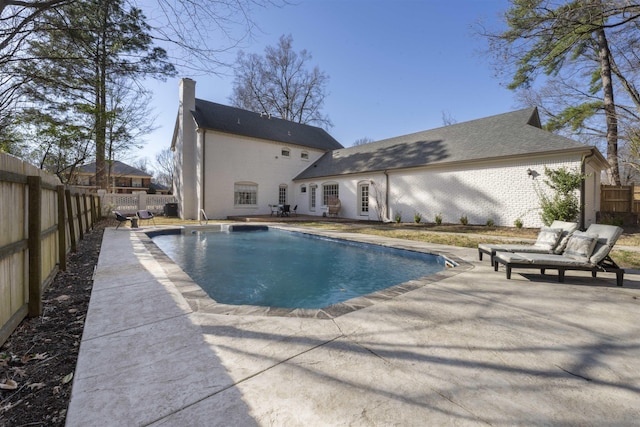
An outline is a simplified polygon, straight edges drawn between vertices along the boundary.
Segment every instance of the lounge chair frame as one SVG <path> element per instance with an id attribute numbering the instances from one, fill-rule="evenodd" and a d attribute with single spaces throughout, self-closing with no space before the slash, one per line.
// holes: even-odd
<path id="1" fill-rule="evenodd" d="M 155 227 L 155 221 L 153 213 L 152 213 L 148 210 L 138 210 L 136 214 L 136 215 L 140 221 L 152 221 Z"/>
<path id="2" fill-rule="evenodd" d="M 534 244 L 528 245 L 507 244 L 502 245 L 484 245 L 485 247 L 478 246 L 478 255 L 479 261 L 483 261 L 483 254 L 486 254 L 490 256 L 490 261 L 491 265 L 494 265 L 494 258 L 497 252 L 513 252 L 536 253 L 547 253 L 552 254 L 555 250 L 547 250 L 540 248 L 536 248 Z M 569 222 L 559 221 L 555 221 L 549 228 L 562 228 L 567 233 L 571 234 L 578 228 L 578 224 Z M 575 224 L 573 229 L 569 229 L 566 227 L 572 224 Z"/>
<path id="3" fill-rule="evenodd" d="M 583 265 L 563 266 L 548 264 L 537 263 L 533 264 L 526 262 L 512 262 L 499 258 L 494 258 L 494 270 L 498 272 L 499 264 L 504 264 L 506 271 L 506 278 L 511 279 L 512 268 L 535 269 L 540 270 L 540 274 L 544 275 L 547 269 L 558 271 L 558 282 L 564 282 L 565 274 L 566 271 L 591 271 L 593 279 L 595 278 L 598 272 L 615 273 L 617 286 L 623 286 L 624 270 L 621 268 L 607 255 L 598 265 Z"/>

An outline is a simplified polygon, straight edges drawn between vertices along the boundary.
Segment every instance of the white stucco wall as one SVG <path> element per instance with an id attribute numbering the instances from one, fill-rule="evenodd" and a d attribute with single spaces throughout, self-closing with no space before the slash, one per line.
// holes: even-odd
<path id="1" fill-rule="evenodd" d="M 235 215 L 265 215 L 271 213 L 268 205 L 278 203 L 280 185 L 287 185 L 287 201 L 293 209 L 296 203 L 296 188 L 291 179 L 308 167 L 324 153 L 320 150 L 304 147 L 210 131 L 202 132 L 204 139 L 203 169 L 205 178 L 201 192 L 203 196 L 202 204 L 209 218 L 221 219 Z M 238 182 L 249 182 L 258 184 L 257 206 L 234 206 L 234 185 Z M 290 153 L 289 158 L 282 156 L 282 149 L 288 149 Z M 306 152 L 309 159 L 303 159 L 301 153 Z"/>
<path id="2" fill-rule="evenodd" d="M 196 219 L 198 212 L 198 203 L 195 185 L 199 177 L 196 175 L 198 158 L 195 124 L 191 111 L 195 110 L 195 81 L 183 78 L 180 82 L 180 102 L 175 132 L 174 163 L 175 167 L 174 182 L 174 194 L 178 202 L 179 216 L 184 219 Z"/>
<path id="3" fill-rule="evenodd" d="M 539 213 L 539 201 L 536 191 L 536 186 L 542 191 L 550 191 L 543 181 L 545 166 L 552 169 L 563 167 L 580 170 L 581 155 L 559 157 L 543 157 L 442 167 L 433 167 L 399 171 L 389 171 L 389 219 L 393 219 L 397 213 L 401 213 L 402 222 L 413 222 L 414 213 L 419 212 L 425 222 L 434 222 L 436 214 L 441 214 L 444 223 L 459 223 L 461 216 L 466 215 L 470 224 L 486 224 L 488 219 L 492 219 L 496 225 L 513 226 L 515 220 L 521 218 L 525 227 L 539 227 L 543 225 Z M 296 182 L 298 192 L 301 185 L 317 184 L 318 188 L 317 201 L 322 201 L 322 185 L 328 182 L 338 182 L 342 208 L 340 216 L 345 218 L 378 220 L 374 187 L 370 186 L 370 208 L 368 218 L 364 218 L 358 213 L 357 184 L 363 180 L 371 180 L 376 184 L 380 196 L 384 196 L 385 174 L 364 174 L 318 180 L 308 180 Z M 599 201 L 597 172 L 588 180 L 585 192 L 585 223 L 595 222 L 595 214 Z M 306 209 L 307 203 L 302 203 L 303 196 L 299 195 L 299 212 L 321 216 L 322 210 L 311 212 Z M 527 169 L 533 170 L 533 175 L 528 174 Z"/>
<path id="4" fill-rule="evenodd" d="M 585 228 L 591 224 L 596 222 L 596 214 L 600 209 L 600 201 L 601 193 L 600 195 L 601 181 L 601 171 L 589 162 L 586 162 L 585 169 L 585 174 L 588 176 L 585 180 L 585 185 L 584 200 Z"/>

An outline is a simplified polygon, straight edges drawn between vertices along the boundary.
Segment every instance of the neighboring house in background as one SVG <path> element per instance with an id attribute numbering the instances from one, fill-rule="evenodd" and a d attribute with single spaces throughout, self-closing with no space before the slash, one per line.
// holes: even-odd
<path id="1" fill-rule="evenodd" d="M 151 182 L 152 176 L 141 170 L 128 165 L 119 161 L 113 161 L 108 182 L 108 193 L 132 193 L 135 191 L 142 191 L 149 192 L 152 187 Z M 95 162 L 90 164 L 84 165 L 77 169 L 74 185 L 94 191 L 97 191 L 96 179 L 95 175 L 96 171 L 96 167 Z"/>
<path id="2" fill-rule="evenodd" d="M 153 194 L 171 194 L 171 189 L 163 185 L 159 184 L 160 183 L 151 182 L 150 184 L 148 193 Z"/>
<path id="3" fill-rule="evenodd" d="M 401 215 L 403 222 L 412 222 L 414 213 L 420 213 L 424 221 L 433 221 L 436 215 L 441 215 L 444 222 L 456 223 L 465 215 L 470 224 L 485 224 L 490 218 L 496 225 L 511 226 L 517 218 L 527 227 L 540 227 L 538 191 L 546 191 L 544 169 L 564 167 L 581 170 L 589 176 L 580 192 L 582 211 L 581 222 L 586 226 L 595 221 L 600 202 L 600 172 L 609 165 L 596 148 L 542 130 L 537 109 L 530 108 L 348 148 L 344 148 L 322 129 L 277 119 L 261 114 L 196 99 L 194 80 L 182 79 L 179 112 L 172 142 L 176 169 L 174 188 L 181 218 L 197 218 L 200 209 L 204 209 L 209 218 L 223 218 L 236 215 L 269 215 L 269 203 L 289 204 L 301 214 L 321 216 L 326 214 L 329 200 L 336 195 L 341 202 L 339 217 L 368 220 L 389 220 Z"/>

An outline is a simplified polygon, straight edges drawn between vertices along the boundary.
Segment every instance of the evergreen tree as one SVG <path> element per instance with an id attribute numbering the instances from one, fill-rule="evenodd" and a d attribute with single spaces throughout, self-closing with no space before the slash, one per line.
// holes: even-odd
<path id="1" fill-rule="evenodd" d="M 609 36 L 614 35 L 616 41 L 622 40 L 620 36 L 622 31 L 637 34 L 626 41 L 637 40 L 640 5 L 620 0 L 578 0 L 564 1 L 542 0 L 511 0 L 512 5 L 505 15 L 508 30 L 497 34 L 485 34 L 491 39 L 491 47 L 498 61 L 498 67 L 511 66 L 508 70 L 512 77 L 509 89 L 528 88 L 541 73 L 554 78 L 566 72 L 565 82 L 569 81 L 568 75 L 577 76 L 580 85 L 578 89 L 584 96 L 579 104 L 570 105 L 556 115 L 550 125 L 554 128 L 571 125 L 574 129 L 584 126 L 585 121 L 601 113 L 604 118 L 607 153 L 613 180 L 620 185 L 620 176 L 618 162 L 618 142 L 620 134 L 620 112 L 614 96 L 617 86 L 629 94 L 635 90 L 631 79 L 625 77 L 614 56 L 622 50 L 612 48 Z"/>
<path id="2" fill-rule="evenodd" d="M 26 110 L 24 117 L 30 126 L 42 127 L 52 123 L 65 123 L 71 126 L 81 144 L 91 141 L 95 150 L 96 180 L 99 188 L 107 188 L 106 160 L 108 147 L 113 145 L 114 139 L 127 139 L 132 133 L 120 119 L 123 115 L 132 113 L 126 109 L 131 105 L 140 108 L 134 101 L 142 96 L 141 80 L 148 77 L 163 78 L 175 74 L 174 67 L 168 62 L 165 50 L 153 46 L 150 30 L 140 9 L 129 7 L 123 0 L 82 0 L 44 14 L 44 20 L 39 29 L 39 36 L 30 42 L 28 52 L 29 59 L 21 61 L 19 73 L 28 80 L 23 92 L 33 107 Z M 122 102 L 122 89 L 129 89 L 128 97 L 130 104 Z M 63 128 L 56 128 L 63 133 L 67 131 Z M 119 100 L 114 100 L 114 94 L 118 94 Z"/>

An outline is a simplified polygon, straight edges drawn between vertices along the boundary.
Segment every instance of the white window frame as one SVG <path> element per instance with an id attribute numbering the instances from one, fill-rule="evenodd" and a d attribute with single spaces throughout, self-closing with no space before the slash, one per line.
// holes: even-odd
<path id="1" fill-rule="evenodd" d="M 335 182 L 329 182 L 322 185 L 322 206 L 327 206 L 329 197 L 336 196 L 334 197 L 339 198 L 339 184 Z"/>
<path id="2" fill-rule="evenodd" d="M 258 184 L 251 182 L 235 182 L 234 185 L 234 207 L 241 208 L 254 208 L 258 206 Z"/>
<path id="3" fill-rule="evenodd" d="M 306 151 L 302 151 L 300 156 L 302 160 L 307 161 L 309 160 L 309 153 Z"/>
<path id="4" fill-rule="evenodd" d="M 279 186 L 278 193 L 278 203 L 282 205 L 283 205 L 287 204 L 288 194 L 288 187 L 286 184 L 282 184 Z"/>
<path id="5" fill-rule="evenodd" d="M 309 186 L 309 209 L 312 213 L 316 210 L 317 200 L 317 185 L 313 184 Z"/>
<path id="6" fill-rule="evenodd" d="M 358 184 L 358 207 L 359 215 L 364 216 L 369 216 L 370 200 L 370 182 L 363 182 Z M 365 198 L 365 189 L 366 191 L 366 201 Z"/>
<path id="7" fill-rule="evenodd" d="M 291 156 L 291 151 L 290 149 L 286 147 L 282 147 L 281 150 L 281 156 L 284 158 L 290 158 Z"/>

